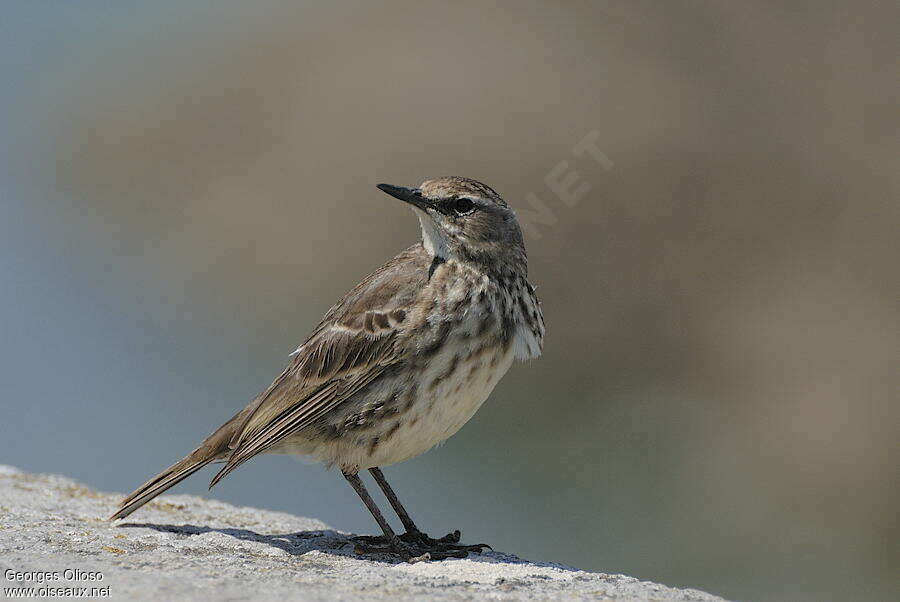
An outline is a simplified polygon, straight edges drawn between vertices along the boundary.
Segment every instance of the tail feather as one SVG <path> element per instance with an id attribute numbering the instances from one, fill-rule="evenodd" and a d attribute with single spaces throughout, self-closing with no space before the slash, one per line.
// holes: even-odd
<path id="1" fill-rule="evenodd" d="M 187 457 L 145 483 L 122 501 L 119 508 L 108 520 L 113 520 L 124 518 L 154 498 L 208 464 L 212 459 L 196 462 L 184 462 L 191 457 Z"/>
<path id="2" fill-rule="evenodd" d="M 231 451 L 229 443 L 233 436 L 235 431 L 242 421 L 243 415 L 246 410 L 242 410 L 211 435 L 193 452 L 146 482 L 125 498 L 121 503 L 117 511 L 110 516 L 109 520 L 124 518 L 154 498 L 212 462 L 225 459 Z"/>

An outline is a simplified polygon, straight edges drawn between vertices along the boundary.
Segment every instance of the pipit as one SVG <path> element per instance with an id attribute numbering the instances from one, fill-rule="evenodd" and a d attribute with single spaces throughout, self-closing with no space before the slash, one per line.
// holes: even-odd
<path id="1" fill-rule="evenodd" d="M 481 552 L 486 545 L 460 545 L 459 530 L 435 540 L 419 530 L 378 468 L 416 457 L 457 432 L 478 410 L 515 359 L 535 358 L 542 352 L 544 323 L 539 300 L 527 278 L 527 261 L 522 232 L 512 209 L 490 186 L 460 176 L 426 180 L 418 189 L 381 184 L 380 190 L 411 205 L 421 224 L 422 240 L 394 257 L 366 278 L 332 307 L 304 343 L 293 352 L 289 364 L 268 388 L 200 444 L 197 449 L 126 496 L 111 519 L 123 518 L 209 463 L 225 462 L 210 484 L 210 488 L 243 463 L 260 453 L 296 453 L 338 467 L 377 521 L 384 535 L 358 538 L 358 552 L 389 552 L 409 561 L 466 556 L 470 551 Z M 368 468 L 407 531 L 397 536 L 357 475 Z"/>

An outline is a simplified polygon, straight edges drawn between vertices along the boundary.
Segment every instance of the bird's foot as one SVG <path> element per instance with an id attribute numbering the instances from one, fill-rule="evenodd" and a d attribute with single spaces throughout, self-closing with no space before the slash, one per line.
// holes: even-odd
<path id="1" fill-rule="evenodd" d="M 353 538 L 356 543 L 356 554 L 379 553 L 392 553 L 398 555 L 408 562 L 416 562 L 432 560 L 442 560 L 450 558 L 466 558 L 470 552 L 482 553 L 485 548 L 493 550 L 488 544 L 481 544 L 467 545 L 459 544 L 461 533 L 457 530 L 439 539 L 430 538 L 427 534 L 417 531 L 409 531 L 400 535 L 394 545 L 384 536 L 358 536 Z"/>

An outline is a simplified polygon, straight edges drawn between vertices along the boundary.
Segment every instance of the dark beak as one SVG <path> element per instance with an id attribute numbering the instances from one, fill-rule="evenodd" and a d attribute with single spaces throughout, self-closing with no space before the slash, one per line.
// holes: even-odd
<path id="1" fill-rule="evenodd" d="M 377 187 L 384 192 L 394 197 L 410 204 L 420 209 L 425 210 L 431 206 L 429 201 L 424 197 L 419 189 L 397 186 L 386 184 L 378 184 Z"/>

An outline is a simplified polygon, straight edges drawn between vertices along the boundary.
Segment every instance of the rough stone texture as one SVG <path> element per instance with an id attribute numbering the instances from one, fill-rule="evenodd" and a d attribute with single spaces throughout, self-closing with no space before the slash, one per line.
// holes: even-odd
<path id="1" fill-rule="evenodd" d="M 426 599 L 449 600 L 484 598 L 503 600 L 538 599 L 588 599 L 717 601 L 722 599 L 696 590 L 675 589 L 625 576 L 586 572 L 552 563 L 526 561 L 509 554 L 493 552 L 448 561 L 412 564 L 356 556 L 350 535 L 333 530 L 317 520 L 251 508 L 244 508 L 187 495 L 162 496 L 142 509 L 137 515 L 113 525 L 106 521 L 121 494 L 99 493 L 64 477 L 28 474 L 0 464 L 0 568 L 4 571 L 2 586 L 104 587 L 113 599 L 202 600 L 214 599 L 243 600 Z M 6 570 L 57 572 L 58 580 L 42 583 L 31 580 L 8 581 Z M 67 580 L 66 569 L 102 572 L 103 581 Z"/>

